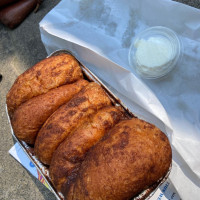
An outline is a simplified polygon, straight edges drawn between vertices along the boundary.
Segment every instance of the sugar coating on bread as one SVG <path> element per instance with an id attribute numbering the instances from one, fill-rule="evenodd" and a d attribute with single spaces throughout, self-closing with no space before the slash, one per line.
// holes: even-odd
<path id="1" fill-rule="evenodd" d="M 83 79 L 80 79 L 74 83 L 61 86 L 50 90 L 46 93 L 32 98 L 27 101 L 19 106 L 15 111 L 11 120 L 11 123 L 14 131 L 17 138 L 24 141 L 29 144 L 30 144 L 34 145 L 37 134 L 42 126 L 45 122 L 50 116 L 52 114 L 62 105 L 67 102 L 84 87 L 89 83 L 89 82 Z"/>
<path id="2" fill-rule="evenodd" d="M 94 113 L 103 107 L 112 104 L 109 98 L 101 86 L 96 83 L 92 82 L 85 87 L 67 103 L 62 106 L 50 116 L 46 122 L 40 130 L 36 139 L 34 150 L 39 160 L 44 163 L 49 165 L 50 164 L 53 153 L 61 142 L 71 133 L 77 129 L 80 125 L 86 121 L 88 116 Z"/>
<path id="3" fill-rule="evenodd" d="M 68 177 L 72 175 L 70 174 L 75 170 L 77 171 L 86 154 L 88 150 L 100 140 L 109 130 L 111 128 L 122 119 L 123 115 L 121 111 L 117 108 L 113 106 L 109 106 L 101 109 L 96 113 L 88 117 L 87 121 L 83 124 L 72 134 L 68 137 L 62 142 L 54 153 L 49 170 L 51 180 L 55 188 L 60 191 L 63 183 L 67 181 Z"/>
<path id="4" fill-rule="evenodd" d="M 114 200 L 131 199 L 166 175 L 171 164 L 172 156 L 170 144 L 166 135 L 153 125 L 134 117 L 133 119 L 120 122 L 95 146 L 90 150 L 82 164 L 76 179 L 66 184 L 66 191 L 65 198 L 68 200 L 74 199 L 79 200 L 86 199 L 90 200 L 95 199 L 105 199 Z"/>
<path id="5" fill-rule="evenodd" d="M 65 84 L 74 82 L 79 79 L 83 77 L 81 69 L 77 60 L 72 56 L 68 54 L 62 54 L 50 57 L 43 60 L 38 63 L 26 71 L 17 78 L 7 95 L 7 99 L 6 101 L 10 117 L 12 117 L 13 113 L 18 106 L 35 96 L 48 92 L 49 90 Z"/>

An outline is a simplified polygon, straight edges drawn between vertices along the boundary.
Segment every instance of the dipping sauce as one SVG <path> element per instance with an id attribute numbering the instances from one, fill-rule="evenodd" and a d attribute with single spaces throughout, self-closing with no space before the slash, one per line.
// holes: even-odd
<path id="1" fill-rule="evenodd" d="M 130 48 L 129 55 L 129 62 L 131 66 L 133 66 L 138 74 L 146 78 L 157 78 L 166 75 L 176 64 L 180 54 L 180 43 L 175 33 L 171 30 L 167 28 L 163 27 L 153 27 L 146 30 L 139 35 L 134 41 Z"/>

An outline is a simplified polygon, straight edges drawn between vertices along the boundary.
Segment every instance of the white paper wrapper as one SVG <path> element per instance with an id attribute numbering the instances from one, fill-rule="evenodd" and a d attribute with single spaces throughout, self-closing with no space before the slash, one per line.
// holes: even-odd
<path id="1" fill-rule="evenodd" d="M 200 159 L 199 155 L 200 149 L 200 10 L 178 3 L 167 0 L 118 0 L 114 1 L 108 0 L 63 0 L 40 22 L 41 37 L 48 54 L 58 49 L 67 49 L 73 52 L 85 65 L 108 85 L 130 109 L 133 112 L 140 117 L 145 119 L 161 128 L 169 137 L 171 141 L 173 149 L 173 166 L 170 180 L 176 188 L 182 199 L 199 199 L 200 187 Z M 128 63 L 128 52 L 131 42 L 138 33 L 150 26 L 165 26 L 172 29 L 177 32 L 182 42 L 183 56 L 174 70 L 167 76 L 158 80 L 143 80 L 138 77 Z"/>

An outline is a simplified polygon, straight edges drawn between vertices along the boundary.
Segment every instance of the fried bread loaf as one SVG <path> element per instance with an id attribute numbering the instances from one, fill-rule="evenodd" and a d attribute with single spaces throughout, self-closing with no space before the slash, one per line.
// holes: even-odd
<path id="1" fill-rule="evenodd" d="M 165 176 L 168 171 L 171 164 L 172 157 L 171 148 L 167 137 L 159 129 L 152 125 L 136 118 L 120 122 L 98 143 L 90 150 L 82 163 L 77 177 L 73 180 L 73 179 L 66 184 L 65 198 L 68 200 L 76 199 L 77 200 L 89 200 L 100 199 L 119 200 L 130 199 L 137 195 L 142 191 L 158 181 L 161 177 Z"/>
<path id="2" fill-rule="evenodd" d="M 49 90 L 68 83 L 72 83 L 79 79 L 83 77 L 81 69 L 76 59 L 72 56 L 68 54 L 61 54 L 59 55 L 50 57 L 45 59 L 38 63 L 28 70 L 19 76 L 14 83 L 7 95 L 7 101 L 8 112 L 11 118 L 13 114 L 15 109 L 20 105 L 33 97 L 48 92 Z"/>
<path id="3" fill-rule="evenodd" d="M 55 188 L 60 192 L 63 182 L 67 182 L 67 177 L 69 177 L 72 171 L 77 171 L 87 151 L 101 139 L 107 131 L 115 125 L 123 116 L 121 111 L 113 106 L 109 106 L 103 108 L 96 113 L 88 117 L 87 121 L 78 128 L 73 134 L 68 137 L 62 142 L 54 153 L 52 159 L 49 170 L 51 180 Z"/>
<path id="4" fill-rule="evenodd" d="M 62 106 L 50 116 L 43 126 L 40 130 L 36 139 L 34 150 L 36 155 L 41 162 L 48 165 L 50 164 L 53 153 L 62 141 L 79 126 L 86 121 L 88 116 L 94 113 L 102 107 L 107 106 L 111 104 L 111 102 L 109 98 L 102 88 L 97 83 L 91 82 L 85 87 L 67 103 Z"/>
<path id="5" fill-rule="evenodd" d="M 32 98 L 19 106 L 15 111 L 11 120 L 11 123 L 16 136 L 18 137 L 18 139 L 22 140 L 29 144 L 34 144 L 37 134 L 41 127 L 52 113 L 56 111 L 62 104 L 66 103 L 77 93 L 85 86 L 88 84 L 88 81 L 81 79 L 77 81 L 77 82 L 59 87 L 51 90 L 46 93 Z"/>

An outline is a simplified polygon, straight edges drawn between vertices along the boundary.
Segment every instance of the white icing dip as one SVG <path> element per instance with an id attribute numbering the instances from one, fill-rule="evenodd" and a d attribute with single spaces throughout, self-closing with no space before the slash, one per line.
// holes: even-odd
<path id="1" fill-rule="evenodd" d="M 170 64 L 173 60 L 175 58 L 176 52 L 174 52 L 173 44 L 166 38 L 159 36 L 155 36 L 147 39 L 147 40 L 143 39 L 137 40 L 134 44 L 135 50 L 136 48 L 135 55 L 135 61 L 137 65 L 136 67 L 139 72 L 143 74 L 154 75 L 158 75 L 164 71 L 166 71 Z"/>

